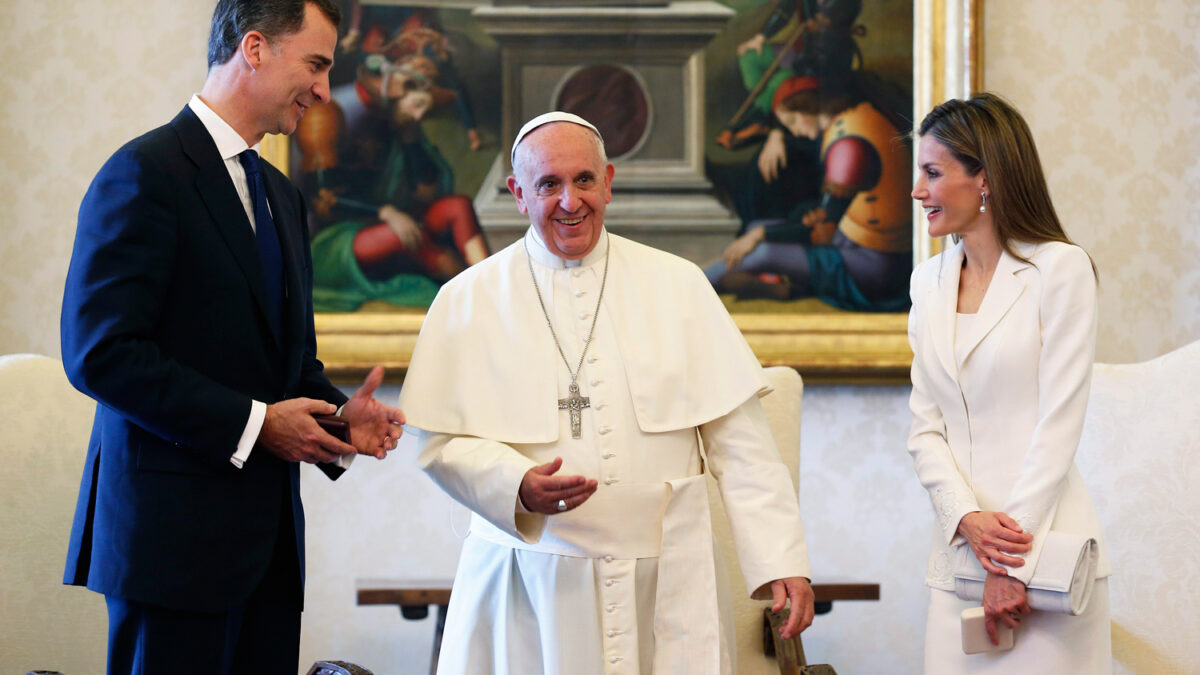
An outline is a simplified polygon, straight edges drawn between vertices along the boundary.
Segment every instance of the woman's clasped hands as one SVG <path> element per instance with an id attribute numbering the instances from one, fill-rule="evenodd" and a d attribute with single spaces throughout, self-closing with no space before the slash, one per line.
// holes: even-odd
<path id="1" fill-rule="evenodd" d="M 998 644 L 996 629 L 997 622 L 1001 622 L 1013 629 L 1019 626 L 1021 617 L 1032 611 L 1027 602 L 1026 586 L 1019 580 L 1009 577 L 1007 571 L 997 563 L 1013 567 L 1024 566 L 1025 560 L 1015 555 L 1027 553 L 1032 549 L 1033 534 L 1024 532 L 1016 521 L 1003 512 L 977 511 L 965 515 L 959 523 L 958 531 L 966 540 L 972 551 L 988 574 L 985 582 L 983 602 L 986 629 L 992 644 Z"/>
<path id="2" fill-rule="evenodd" d="M 966 514 L 961 520 L 957 530 L 966 540 L 971 549 L 986 571 L 993 574 L 1004 576 L 1008 572 L 1000 564 L 1016 567 L 1025 565 L 1025 560 L 1015 555 L 1027 553 L 1031 550 L 1033 535 L 1024 531 L 1016 521 L 1003 512 L 989 511 L 976 511 Z"/>

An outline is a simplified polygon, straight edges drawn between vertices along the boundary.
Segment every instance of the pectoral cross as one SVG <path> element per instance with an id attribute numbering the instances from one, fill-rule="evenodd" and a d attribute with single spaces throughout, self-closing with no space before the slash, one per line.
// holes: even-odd
<path id="1" fill-rule="evenodd" d="M 583 409 L 590 407 L 590 398 L 581 396 L 578 385 L 573 380 L 568 388 L 569 393 L 568 397 L 563 399 L 558 399 L 558 410 L 569 410 L 572 438 L 577 439 L 581 438 L 581 413 Z"/>

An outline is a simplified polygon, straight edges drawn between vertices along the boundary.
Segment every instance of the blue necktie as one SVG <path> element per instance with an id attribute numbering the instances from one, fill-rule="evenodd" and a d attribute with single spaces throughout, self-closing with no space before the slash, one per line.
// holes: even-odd
<path id="1" fill-rule="evenodd" d="M 283 299 L 283 266 L 281 249 L 276 229 L 267 202 L 265 186 L 257 153 L 250 148 L 239 154 L 239 160 L 245 170 L 251 199 L 253 203 L 256 226 L 256 246 L 264 274 L 268 317 L 277 338 L 282 338 L 281 319 Z"/>

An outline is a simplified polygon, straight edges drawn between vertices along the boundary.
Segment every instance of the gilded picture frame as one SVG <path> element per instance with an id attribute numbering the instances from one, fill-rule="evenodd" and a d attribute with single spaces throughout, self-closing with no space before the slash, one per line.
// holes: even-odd
<path id="1" fill-rule="evenodd" d="M 808 383 L 907 383 L 912 358 L 907 339 L 907 313 L 878 313 L 839 312 L 814 314 L 736 313 L 732 316 L 763 365 L 795 367 Z M 982 0 L 913 0 L 913 120 L 919 121 L 934 105 L 949 98 L 964 97 L 982 86 Z M 425 315 L 421 313 L 349 313 L 318 313 L 315 318 L 319 356 L 333 381 L 352 382 L 375 365 L 384 365 L 392 382 L 403 378 Z M 914 265 L 940 251 L 940 241 L 930 239 L 923 225 L 923 215 L 914 203 L 913 254 Z M 262 155 L 277 166 L 288 167 L 288 143 L 284 137 L 270 136 L 263 140 Z"/>

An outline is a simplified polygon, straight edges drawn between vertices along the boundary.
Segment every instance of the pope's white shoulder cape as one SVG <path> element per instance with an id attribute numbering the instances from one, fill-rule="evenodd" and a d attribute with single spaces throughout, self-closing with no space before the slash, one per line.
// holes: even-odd
<path id="1" fill-rule="evenodd" d="M 564 368 L 544 319 L 527 268 L 526 253 L 520 240 L 456 276 L 442 288 L 427 313 L 399 399 L 409 424 L 431 432 L 474 436 L 509 443 L 543 443 L 556 441 L 559 428 L 555 401 L 566 393 L 557 391 L 557 369 Z M 613 322 L 639 426 L 644 432 L 660 432 L 697 426 L 727 414 L 752 397 L 770 391 L 757 360 L 702 272 L 688 260 L 609 234 L 610 268 L 601 308 Z"/>

